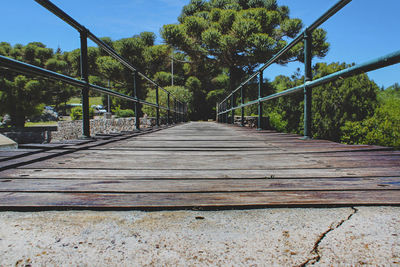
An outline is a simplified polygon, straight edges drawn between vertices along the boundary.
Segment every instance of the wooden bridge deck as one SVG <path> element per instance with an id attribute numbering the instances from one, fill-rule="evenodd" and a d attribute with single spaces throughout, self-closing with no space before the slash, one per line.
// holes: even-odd
<path id="1" fill-rule="evenodd" d="M 46 146 L 29 146 L 14 152 L 0 152 L 0 187 L 0 208 L 7 209 L 32 208 L 136 208 L 141 209 L 162 208 L 202 208 L 314 206 L 393 205 L 400 205 L 400 151 L 391 151 L 386 148 L 371 146 L 350 146 L 322 140 L 302 141 L 299 136 L 268 131 L 262 131 L 206 122 L 193 122 L 141 135 L 136 134 L 104 136 L 95 142 L 71 142 Z"/>

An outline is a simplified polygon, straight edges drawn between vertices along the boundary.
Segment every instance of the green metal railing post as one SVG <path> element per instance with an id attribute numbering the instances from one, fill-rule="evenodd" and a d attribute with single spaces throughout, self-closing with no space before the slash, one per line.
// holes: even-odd
<path id="1" fill-rule="evenodd" d="M 135 120 L 135 124 L 136 130 L 140 130 L 140 121 L 139 112 L 138 114 L 139 109 L 138 107 L 139 103 L 135 101 L 134 106 Z M 134 93 L 134 97 L 137 98 L 137 73 L 135 70 L 133 73 L 133 83 Z"/>
<path id="2" fill-rule="evenodd" d="M 184 103 L 182 104 L 183 108 L 183 112 L 182 116 L 183 118 L 183 122 L 187 122 L 186 109 L 186 104 Z"/>
<path id="3" fill-rule="evenodd" d="M 244 127 L 244 107 L 241 107 L 241 126 Z M 240 89 L 241 97 L 241 105 L 245 104 L 244 103 L 244 98 L 243 85 Z"/>
<path id="4" fill-rule="evenodd" d="M 305 76 L 304 83 L 305 81 L 304 90 L 304 139 L 311 139 L 312 135 L 311 131 L 312 117 L 312 88 L 308 88 L 306 84 L 307 82 L 312 81 L 312 33 L 306 29 L 304 33 L 304 56 Z"/>
<path id="5" fill-rule="evenodd" d="M 181 113 L 182 111 L 181 116 L 181 122 L 184 122 L 184 104 L 182 101 L 181 106 Z"/>
<path id="6" fill-rule="evenodd" d="M 222 115 L 222 122 L 225 123 L 226 122 L 225 119 L 225 114 L 224 112 Z M 225 110 L 225 102 L 223 102 L 222 105 L 222 111 L 225 112 L 226 108 Z"/>
<path id="7" fill-rule="evenodd" d="M 222 110 L 222 105 L 220 102 L 219 105 L 218 112 L 219 110 L 218 118 L 218 122 L 222 123 L 222 114 L 220 113 Z"/>
<path id="8" fill-rule="evenodd" d="M 87 41 L 87 29 L 80 31 L 80 40 L 81 50 L 80 61 L 81 79 L 88 85 L 81 89 L 82 105 L 82 130 L 83 138 L 90 138 L 90 129 L 89 106 L 89 93 L 88 64 Z"/>
<path id="9" fill-rule="evenodd" d="M 225 114 L 225 123 L 227 123 L 228 125 L 229 121 L 229 115 L 227 111 L 228 107 L 228 101 L 225 101 L 225 106 L 224 110 L 226 111 Z"/>
<path id="10" fill-rule="evenodd" d="M 262 88 L 263 86 L 263 71 L 260 71 L 259 74 L 258 92 L 258 99 L 259 97 L 258 104 L 258 129 L 256 130 L 262 130 L 263 127 L 262 122 L 262 115 L 263 111 L 261 99 L 263 96 Z"/>
<path id="11" fill-rule="evenodd" d="M 177 104 L 177 108 L 178 114 L 177 112 L 178 118 L 178 122 L 181 123 L 181 112 L 180 114 L 181 110 L 181 104 L 178 100 Z"/>
<path id="12" fill-rule="evenodd" d="M 231 98 L 231 109 L 232 107 L 231 116 L 231 124 L 233 124 L 234 126 L 235 121 L 234 117 L 235 113 L 234 106 L 235 108 L 235 98 L 234 93 L 232 93 Z"/>
<path id="13" fill-rule="evenodd" d="M 180 108 L 180 122 L 183 122 L 183 103 L 180 102 L 180 106 L 179 104 Z"/>
<path id="14" fill-rule="evenodd" d="M 171 124 L 170 123 L 170 93 L 168 93 L 167 96 L 167 109 L 168 107 L 167 112 L 167 125 Z"/>
<path id="15" fill-rule="evenodd" d="M 176 125 L 177 121 L 177 102 L 175 98 L 174 99 L 174 122 Z"/>
<path id="16" fill-rule="evenodd" d="M 159 88 L 160 87 L 156 86 L 156 106 L 157 104 L 156 111 L 156 126 L 160 126 L 160 112 L 159 97 Z"/>
<path id="17" fill-rule="evenodd" d="M 222 124 L 223 122 L 223 114 L 220 113 L 219 118 L 219 120 Z M 219 106 L 219 111 L 222 112 L 223 110 L 223 103 L 220 103 Z"/>

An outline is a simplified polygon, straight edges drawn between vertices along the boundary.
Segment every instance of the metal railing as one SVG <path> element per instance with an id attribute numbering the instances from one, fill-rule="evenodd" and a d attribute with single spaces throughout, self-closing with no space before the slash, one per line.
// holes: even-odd
<path id="1" fill-rule="evenodd" d="M 166 90 L 154 81 L 141 72 L 135 67 L 104 42 L 58 7 L 48 0 L 34 0 L 38 3 L 77 30 L 80 34 L 80 66 L 81 80 L 76 79 L 68 76 L 9 58 L 0 55 L 0 67 L 57 81 L 61 81 L 74 86 L 81 88 L 82 100 L 82 131 L 83 137 L 90 137 L 89 102 L 89 89 L 102 93 L 134 102 L 134 107 L 136 123 L 135 128 L 140 130 L 139 104 L 149 105 L 156 108 L 156 125 L 160 127 L 160 109 L 167 110 L 167 125 L 172 121 L 177 122 L 182 122 L 186 120 L 187 110 L 187 103 L 179 100 L 173 94 Z M 132 71 L 133 78 L 133 92 L 134 96 L 129 96 L 110 89 L 89 83 L 88 52 L 87 38 L 89 38 L 112 57 L 122 64 L 127 68 Z M 156 104 L 137 98 L 137 79 L 140 76 L 155 87 L 156 91 Z M 167 107 L 160 105 L 159 94 L 159 89 L 167 94 Z"/>
<path id="2" fill-rule="evenodd" d="M 353 66 L 343 70 L 312 81 L 312 32 L 353 0 L 342 0 L 338 2 L 288 44 L 267 62 L 263 66 L 247 79 L 243 82 L 223 100 L 217 104 L 217 118 L 219 122 L 230 123 L 234 124 L 234 115 L 236 109 L 241 109 L 241 125 L 244 126 L 244 108 L 251 105 L 258 104 L 258 129 L 262 129 L 263 109 L 263 102 L 276 98 L 302 91 L 304 92 L 304 138 L 307 139 L 311 138 L 311 116 L 312 88 L 319 86 L 340 78 L 344 78 L 396 64 L 400 62 L 400 50 L 367 62 Z M 304 82 L 302 85 L 292 88 L 267 96 L 263 96 L 262 87 L 263 89 L 263 71 L 278 60 L 282 56 L 297 44 L 304 41 L 304 70 L 305 68 Z M 258 99 L 244 103 L 243 87 L 258 76 L 259 79 L 258 84 Z M 240 89 L 240 105 L 235 106 L 235 95 Z M 231 112 L 231 118 L 229 115 Z"/>

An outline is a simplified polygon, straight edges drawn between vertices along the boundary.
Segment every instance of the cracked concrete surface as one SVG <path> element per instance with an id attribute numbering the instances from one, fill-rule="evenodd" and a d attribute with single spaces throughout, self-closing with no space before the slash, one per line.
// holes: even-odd
<path id="1" fill-rule="evenodd" d="M 321 258 L 317 266 L 335 265 L 340 266 L 346 265 L 351 266 L 359 266 L 363 265 L 372 266 L 400 266 L 400 207 L 357 207 L 357 212 L 347 221 L 343 223 L 340 227 L 329 233 L 326 236 L 321 242 L 319 246 L 319 250 Z"/>
<path id="2" fill-rule="evenodd" d="M 297 209 L 272 209 L 217 211 L 160 211 L 156 212 L 124 211 L 99 212 L 95 211 L 56 211 L 27 213 L 7 212 L 0 212 L 0 266 L 108 266 L 227 266 L 312 266 L 349 265 L 356 266 L 364 264 L 386 266 L 399 265 L 400 245 L 400 230 L 399 207 L 356 207 L 356 209 L 346 208 L 313 209 L 309 208 Z"/>

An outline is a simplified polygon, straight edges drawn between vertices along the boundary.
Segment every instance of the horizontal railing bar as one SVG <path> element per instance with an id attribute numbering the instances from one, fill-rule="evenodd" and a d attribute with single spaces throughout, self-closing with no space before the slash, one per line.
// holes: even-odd
<path id="1" fill-rule="evenodd" d="M 273 99 L 283 96 L 288 95 L 304 90 L 305 87 L 309 88 L 313 88 L 327 83 L 340 78 L 345 78 L 366 72 L 372 71 L 392 65 L 400 63 L 400 50 L 389 54 L 345 69 L 325 76 L 315 80 L 307 82 L 303 84 L 296 87 L 291 88 L 284 91 L 251 101 L 228 110 L 223 111 L 217 114 L 223 114 L 237 109 Z"/>
<path id="2" fill-rule="evenodd" d="M 142 77 L 154 85 L 157 86 L 165 92 L 170 94 L 173 98 L 179 100 L 171 93 L 157 84 L 156 82 L 149 78 L 144 74 L 139 71 L 129 62 L 121 56 L 114 50 L 104 42 L 92 33 L 86 28 L 75 20 L 61 9 L 48 0 L 35 0 L 36 2 L 44 7 L 61 19 L 80 32 L 86 32 L 89 39 L 95 43 L 105 51 L 111 56 L 133 72 L 136 72 Z"/>
<path id="3" fill-rule="evenodd" d="M 61 74 L 48 70 L 32 65 L 10 58 L 0 55 L 0 64 L 3 68 L 10 69 L 28 74 L 33 74 L 42 76 L 51 79 L 65 82 L 74 86 L 83 87 L 87 86 L 86 82 Z"/>
<path id="4" fill-rule="evenodd" d="M 221 103 L 225 102 L 230 96 L 236 92 L 245 84 L 246 84 L 257 76 L 261 72 L 277 61 L 282 55 L 288 51 L 297 44 L 303 40 L 303 36 L 306 31 L 311 32 L 321 25 L 345 6 L 353 0 L 341 0 L 338 2 L 320 17 L 317 20 L 304 30 L 288 44 L 269 60 L 258 70 L 247 79 L 238 87 L 229 94 L 225 99 L 221 101 Z"/>
<path id="5" fill-rule="evenodd" d="M 27 74 L 31 74 L 41 76 L 53 80 L 57 81 L 61 81 L 77 87 L 84 88 L 88 86 L 89 88 L 94 90 L 108 95 L 115 96 L 120 98 L 154 107 L 157 107 L 157 104 L 156 104 L 120 93 L 94 84 L 89 84 L 84 81 L 80 80 L 55 72 L 32 65 L 22 62 L 6 57 L 0 55 L 0 65 L 2 68 L 9 69 Z M 168 110 L 168 107 L 159 106 L 160 109 Z M 181 113 L 180 111 L 175 113 Z M 170 109 L 172 111 L 174 110 Z"/>

